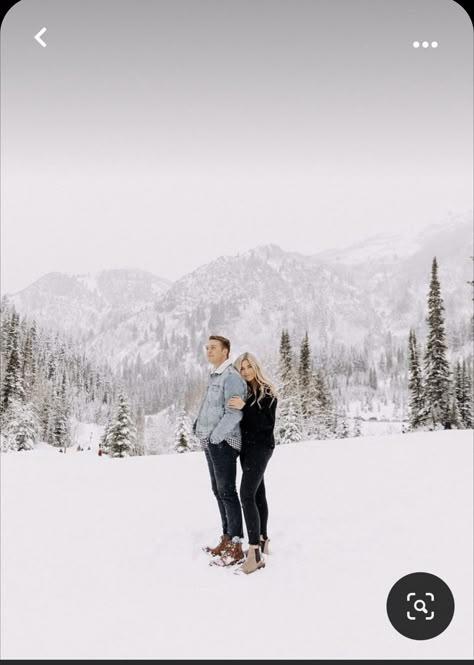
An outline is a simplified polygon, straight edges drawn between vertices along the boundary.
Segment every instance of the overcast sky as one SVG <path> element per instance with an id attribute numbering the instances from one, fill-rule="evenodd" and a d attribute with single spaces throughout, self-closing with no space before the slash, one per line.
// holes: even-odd
<path id="1" fill-rule="evenodd" d="M 308 254 L 351 243 L 378 232 L 408 232 L 472 208 L 472 25 L 466 11 L 450 0 L 24 0 L 10 10 L 1 27 L 2 194 L 1 247 L 3 293 L 19 290 L 49 271 L 81 273 L 111 268 L 141 268 L 173 280 L 220 255 L 234 254 L 268 242 Z M 414 40 L 438 41 L 438 48 L 413 48 Z M 32 38 L 44 26 L 45 49 Z"/>

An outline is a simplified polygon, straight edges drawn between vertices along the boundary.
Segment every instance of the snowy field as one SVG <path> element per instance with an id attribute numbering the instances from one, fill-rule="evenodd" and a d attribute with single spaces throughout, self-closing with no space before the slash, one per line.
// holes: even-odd
<path id="1" fill-rule="evenodd" d="M 473 430 L 307 442 L 277 447 L 265 476 L 270 509 L 269 533 L 273 547 L 266 568 L 248 576 L 209 566 L 201 545 L 216 542 L 220 533 L 217 506 L 211 491 L 203 453 L 112 459 L 97 456 L 96 451 L 60 453 L 46 446 L 31 452 L 1 455 L 1 503 L 1 658 L 6 659 L 291 659 L 471 659 L 473 655 Z M 445 632 L 432 640 L 418 641 L 405 638 L 393 629 L 386 614 L 386 598 L 395 581 L 417 570 L 441 576 L 456 599 L 454 618 Z"/>

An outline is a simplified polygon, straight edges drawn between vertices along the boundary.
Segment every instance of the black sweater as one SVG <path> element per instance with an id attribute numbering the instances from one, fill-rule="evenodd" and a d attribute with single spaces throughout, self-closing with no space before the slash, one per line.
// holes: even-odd
<path id="1" fill-rule="evenodd" d="M 259 444 L 268 445 L 273 448 L 275 444 L 274 436 L 273 432 L 275 424 L 275 419 L 277 403 L 277 399 L 266 394 L 260 401 L 259 405 L 256 401 L 254 405 L 252 403 L 256 397 L 252 394 L 247 400 L 243 410 L 243 416 L 241 422 L 242 444 Z"/>

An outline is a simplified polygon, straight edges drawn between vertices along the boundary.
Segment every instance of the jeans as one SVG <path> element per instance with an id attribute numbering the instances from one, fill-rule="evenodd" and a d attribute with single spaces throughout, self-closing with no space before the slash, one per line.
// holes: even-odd
<path id="1" fill-rule="evenodd" d="M 267 465 L 273 453 L 273 448 L 266 445 L 250 444 L 243 447 L 241 454 L 242 477 L 240 489 L 240 494 L 248 535 L 249 544 L 258 545 L 260 535 L 267 539 L 268 507 L 265 490 L 264 475 Z"/>
<path id="2" fill-rule="evenodd" d="M 236 536 L 243 539 L 242 510 L 236 488 L 236 463 L 239 451 L 230 446 L 228 442 L 224 441 L 218 444 L 209 443 L 204 449 L 209 469 L 212 489 L 217 501 L 221 517 L 223 534 L 227 534 L 232 538 Z"/>

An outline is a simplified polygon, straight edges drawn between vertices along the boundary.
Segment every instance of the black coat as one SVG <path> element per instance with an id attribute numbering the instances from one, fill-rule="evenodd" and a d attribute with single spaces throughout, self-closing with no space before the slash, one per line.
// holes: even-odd
<path id="1" fill-rule="evenodd" d="M 277 403 L 277 399 L 266 394 L 260 401 L 259 405 L 256 401 L 254 405 L 252 403 L 256 397 L 252 394 L 247 400 L 243 410 L 243 416 L 241 422 L 242 443 L 244 447 L 249 444 L 266 445 L 275 448 L 275 441 L 273 432 L 275 424 L 275 420 Z"/>

